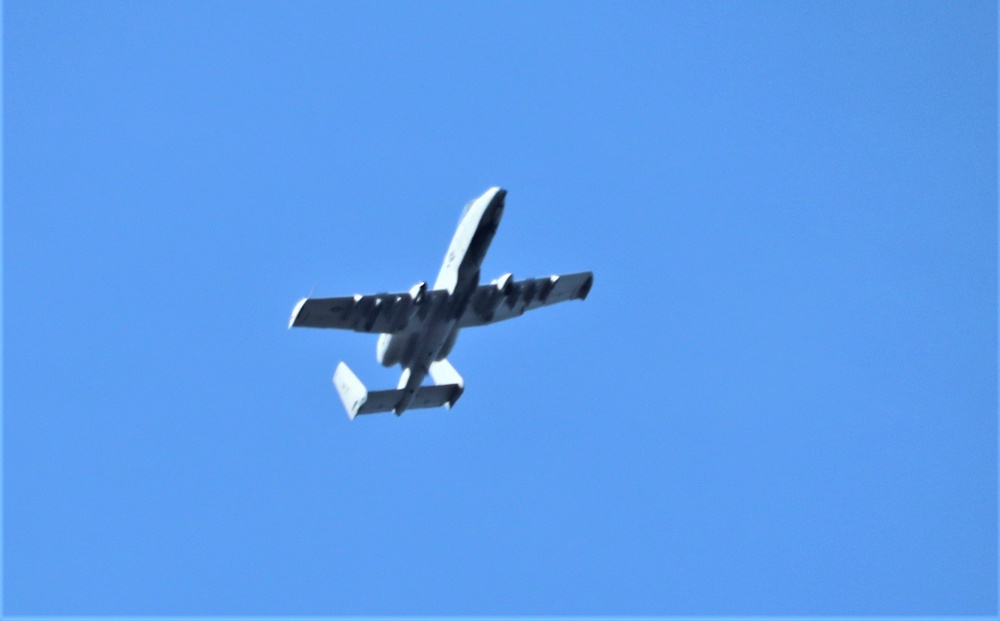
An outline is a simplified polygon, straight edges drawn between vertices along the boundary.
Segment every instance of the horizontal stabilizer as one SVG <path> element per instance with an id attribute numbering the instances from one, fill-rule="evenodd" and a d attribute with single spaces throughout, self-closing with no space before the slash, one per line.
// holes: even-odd
<path id="1" fill-rule="evenodd" d="M 357 415 L 370 414 L 393 411 L 401 401 L 406 389 L 397 389 L 368 391 L 361 381 L 345 363 L 341 362 L 334 373 L 333 381 L 350 419 L 354 419 Z M 455 404 L 463 389 L 461 384 L 447 384 L 445 385 L 423 386 L 418 389 L 407 409 L 422 408 L 432 408 Z"/>

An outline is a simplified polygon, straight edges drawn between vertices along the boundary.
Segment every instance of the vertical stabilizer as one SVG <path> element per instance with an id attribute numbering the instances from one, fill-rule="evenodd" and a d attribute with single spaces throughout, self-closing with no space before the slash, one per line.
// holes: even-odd
<path id="1" fill-rule="evenodd" d="M 464 391 L 464 383 L 463 379 L 449 362 L 445 359 L 432 363 L 429 368 L 429 372 L 434 382 L 438 386 L 452 386 L 453 390 L 447 401 L 444 405 L 449 409 L 455 404 Z"/>
<path id="2" fill-rule="evenodd" d="M 368 392 L 365 386 L 345 363 L 340 362 L 333 376 L 333 383 L 338 392 L 350 419 L 354 419 L 368 398 Z"/>

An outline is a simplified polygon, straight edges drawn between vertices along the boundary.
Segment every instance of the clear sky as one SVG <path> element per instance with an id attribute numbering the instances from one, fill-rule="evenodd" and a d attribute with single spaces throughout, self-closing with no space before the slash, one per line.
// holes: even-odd
<path id="1" fill-rule="evenodd" d="M 992 2 L 136 2 L 5 2 L 3 10 L 4 147 L 3 240 L 3 611 L 7 614 L 995 614 L 997 607 L 997 10 Z M 329 379 L 342 359 L 372 388 L 394 387 L 400 371 L 377 366 L 373 335 L 285 328 L 299 298 L 402 290 L 435 276 L 463 205 L 494 184 L 509 189 L 505 217 L 484 264 L 484 279 L 594 270 L 591 297 L 462 334 L 451 358 L 468 386 L 457 408 L 348 420 Z"/>

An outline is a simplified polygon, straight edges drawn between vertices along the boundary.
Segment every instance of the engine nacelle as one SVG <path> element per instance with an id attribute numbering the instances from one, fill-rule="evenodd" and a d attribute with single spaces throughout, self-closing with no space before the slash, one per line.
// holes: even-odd
<path id="1" fill-rule="evenodd" d="M 403 349 L 401 339 L 396 338 L 391 334 L 381 334 L 378 340 L 376 355 L 378 362 L 385 367 L 391 367 L 399 363 Z"/>
<path id="2" fill-rule="evenodd" d="M 425 281 L 421 281 L 412 287 L 409 292 L 414 304 L 420 304 L 423 302 L 427 287 L 427 283 Z"/>

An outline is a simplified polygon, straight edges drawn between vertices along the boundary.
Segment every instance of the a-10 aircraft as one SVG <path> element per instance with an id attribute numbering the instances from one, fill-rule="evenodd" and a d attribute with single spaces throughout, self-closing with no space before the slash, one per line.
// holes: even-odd
<path id="1" fill-rule="evenodd" d="M 517 281 L 508 273 L 486 285 L 479 285 L 480 267 L 498 227 L 504 208 L 506 190 L 494 187 L 466 205 L 434 286 L 428 290 L 427 282 L 420 282 L 407 293 L 363 295 L 350 297 L 303 299 L 292 310 L 289 327 L 333 328 L 380 334 L 377 347 L 377 359 L 385 367 L 401 364 L 403 371 L 396 389 L 369 391 L 345 363 L 341 362 L 334 373 L 333 382 L 352 421 L 357 415 L 393 411 L 399 415 L 409 408 L 452 407 L 464 391 L 464 381 L 447 359 L 462 328 L 486 325 L 519 316 L 529 310 L 573 299 L 586 299 L 593 282 L 593 273 L 587 272 Z M 421 386 L 428 373 L 436 385 Z"/>

